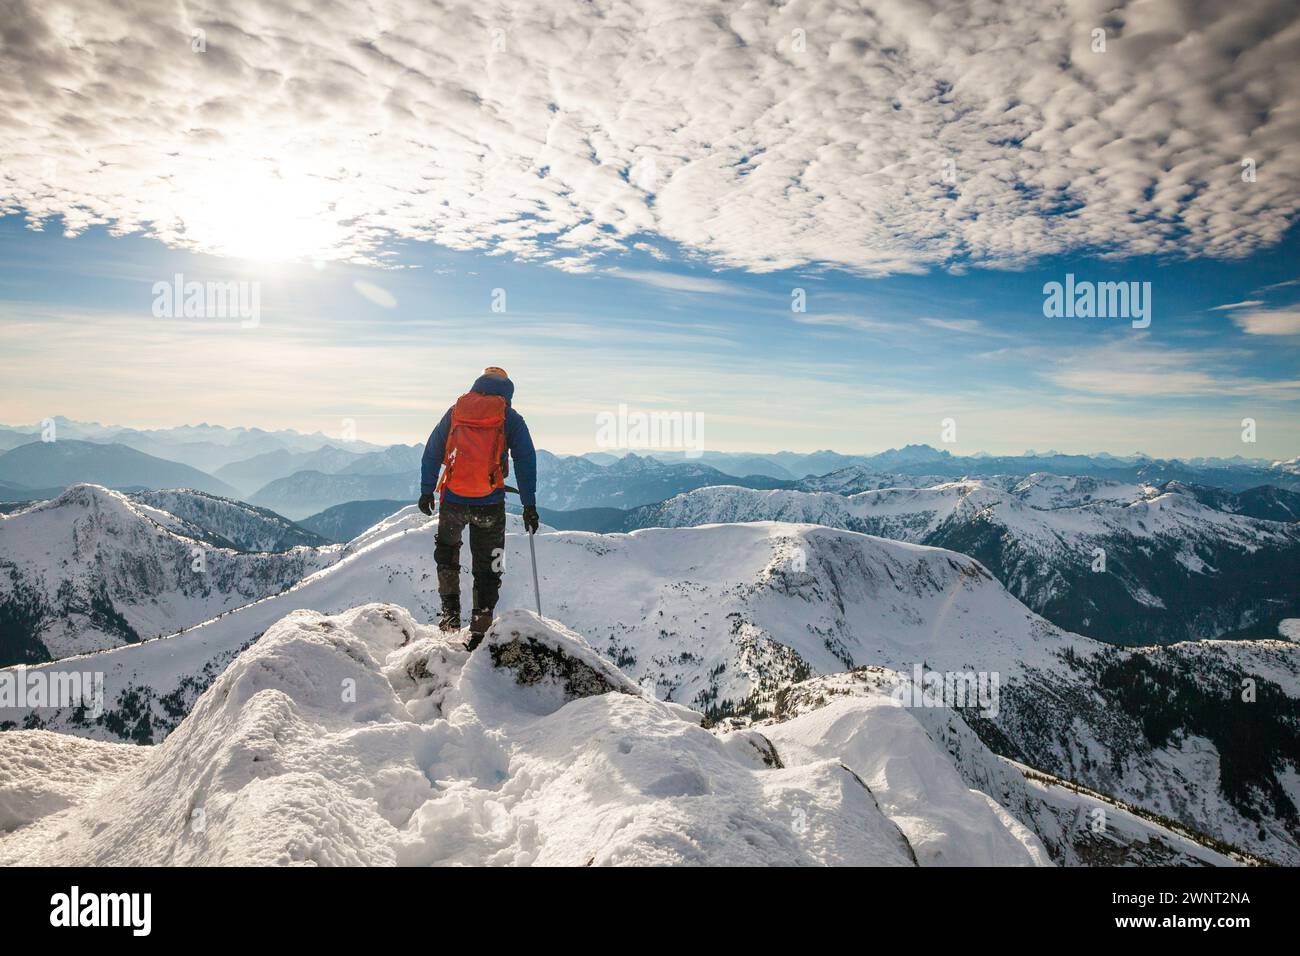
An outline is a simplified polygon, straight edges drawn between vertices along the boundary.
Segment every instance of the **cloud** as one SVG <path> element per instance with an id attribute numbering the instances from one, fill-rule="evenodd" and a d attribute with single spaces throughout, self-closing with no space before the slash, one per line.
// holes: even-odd
<path id="1" fill-rule="evenodd" d="M 1233 355 L 1223 352 L 1200 352 L 1160 347 L 1148 335 L 1133 335 L 1090 348 L 1076 349 L 1052 362 L 1040 374 L 1049 381 L 1067 390 L 1117 398 L 1213 397 L 1219 399 L 1230 397 L 1293 401 L 1300 398 L 1300 380 L 1265 379 L 1229 374 L 1221 371 Z"/>
<path id="2" fill-rule="evenodd" d="M 1294 45 L 1300 9 L 1286 0 L 1242 0 L 1229 4 L 1065 2 L 1061 4 L 934 2 L 735 5 L 727 0 L 680 0 L 595 6 L 555 0 L 453 0 L 433 6 L 409 0 L 336 0 L 326 16 L 308 17 L 295 5 L 161 0 L 18 0 L 7 7 L 0 73 L 0 209 L 77 233 L 92 225 L 151 235 L 172 246 L 232 256 L 389 262 L 394 238 L 497 252 L 581 272 L 654 236 L 719 266 L 756 271 L 828 266 L 868 275 L 1025 264 L 1038 257 L 1082 250 L 1109 255 L 1244 256 L 1281 238 L 1300 203 L 1300 152 L 1294 147 L 1294 118 L 1300 108 Z M 1091 31 L 1107 29 L 1106 52 L 1091 52 Z M 1243 157 L 1256 161 L 1256 182 L 1240 178 Z"/>
<path id="3" fill-rule="evenodd" d="M 651 244 L 643 242 L 637 242 L 632 245 L 633 250 L 643 252 L 660 261 L 667 261 L 670 257 L 667 252 Z"/>
<path id="4" fill-rule="evenodd" d="M 949 331 L 954 331 L 966 333 L 975 333 L 982 330 L 982 323 L 973 319 L 943 319 L 924 317 L 919 320 L 927 325 Z"/>
<path id="5" fill-rule="evenodd" d="M 907 327 L 896 323 L 873 319 L 851 313 L 792 313 L 791 316 L 798 324 L 842 327 L 860 331 L 897 333 Z"/>
<path id="6" fill-rule="evenodd" d="M 1289 336 L 1300 335 L 1300 307 L 1287 309 L 1254 309 L 1245 312 L 1233 313 L 1229 318 L 1244 332 L 1251 335 L 1280 336 Z"/>
<path id="7" fill-rule="evenodd" d="M 1264 304 L 1264 300 L 1245 300 L 1239 302 L 1224 304 L 1211 308 L 1210 311 L 1215 311 L 1234 310 L 1256 306 Z"/>
<path id="8" fill-rule="evenodd" d="M 614 268 L 607 270 L 609 275 L 668 290 L 695 293 L 718 294 L 734 294 L 742 290 L 738 287 L 725 281 L 665 272 L 634 270 Z"/>

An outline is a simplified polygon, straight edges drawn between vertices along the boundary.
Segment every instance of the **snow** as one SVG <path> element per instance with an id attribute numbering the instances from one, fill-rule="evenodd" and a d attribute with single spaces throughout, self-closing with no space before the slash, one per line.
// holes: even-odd
<path id="1" fill-rule="evenodd" d="M 84 859 L 139 862 L 851 862 L 990 863 L 1091 862 L 1113 852 L 1220 863 L 1226 859 L 1115 805 L 1106 812 L 1122 822 L 1096 847 L 1077 823 L 1103 801 L 993 755 L 950 709 L 902 708 L 886 693 L 864 688 L 852 666 L 995 672 L 1006 690 L 1071 699 L 1071 710 L 1044 727 L 999 723 L 1000 732 L 1055 741 L 1034 759 L 1161 814 L 1193 820 L 1232 843 L 1294 859 L 1293 837 L 1242 818 L 1219 791 L 1219 756 L 1211 741 L 1187 736 L 1137 756 L 1061 655 L 1088 659 L 1101 645 L 1058 629 L 1025 608 L 969 556 L 803 522 L 859 521 L 914 539 L 943 521 L 992 520 L 1050 553 L 1100 534 L 1165 535 L 1185 542 L 1182 565 L 1198 572 L 1196 542 L 1213 538 L 1252 547 L 1295 530 L 1209 509 L 1187 496 L 1114 483 L 1042 475 L 874 490 L 853 496 L 716 487 L 668 501 L 682 520 L 738 520 L 749 509 L 804 521 L 754 521 L 608 535 L 545 530 L 535 538 L 544 609 L 564 624 L 512 609 L 533 606 L 528 547 L 518 516 L 509 516 L 502 619 L 475 656 L 420 623 L 437 615 L 432 520 L 410 505 L 341 546 L 258 557 L 209 547 L 207 579 L 185 580 L 193 540 L 169 513 L 89 485 L 0 521 L 0 552 L 49 593 L 65 578 L 88 594 L 103 579 L 130 622 L 148 636 L 173 619 L 196 624 L 178 635 L 81 657 L 75 667 L 102 672 L 110 711 L 128 689 L 144 690 L 157 747 L 124 747 L 35 731 L 0 734 L 0 832 L 0 860 L 41 858 L 33 835 L 57 819 L 85 837 Z M 1277 641 L 1185 643 L 1167 652 L 1233 665 L 1287 689 L 1297 687 L 1296 622 L 1290 618 Z M 852 697 L 716 736 L 702 729 L 700 711 L 756 700 L 758 716 L 790 684 Z M 121 730 L 62 711 L 1 711 L 1 719 L 116 740 Z M 55 652 L 90 650 L 116 640 L 73 618 Z M 142 829 L 113 816 L 117 804 L 169 828 Z M 218 682 L 174 731 L 176 699 L 182 714 L 212 678 Z M 220 843 L 206 842 L 197 822 L 220 825 Z M 356 681 L 353 703 L 342 707 L 343 680 Z M 147 572 L 129 580 L 112 572 L 126 566 Z M 1108 775 L 1115 760 L 1127 760 L 1123 777 Z M 150 794 L 141 779 L 164 781 Z"/>
<path id="2" fill-rule="evenodd" d="M 1056 628 L 1029 611 L 971 558 L 942 550 L 809 525 L 757 522 L 607 535 L 556 531 L 535 536 L 544 610 L 583 636 L 633 681 L 677 702 L 658 705 L 679 719 L 728 701 L 767 699 L 788 683 L 866 663 L 907 671 L 919 661 L 934 669 L 998 673 L 1005 695 L 1021 686 L 1037 700 L 1045 693 L 1075 700 L 1077 709 L 1051 725 L 1057 756 L 1039 755 L 1050 766 L 1073 767 L 1084 783 L 1163 812 L 1203 822 L 1201 826 L 1242 846 L 1260 848 L 1257 826 L 1244 819 L 1220 794 L 1216 766 L 1166 750 L 1134 756 L 1136 744 L 1115 736 L 1113 713 L 1078 695 L 1080 678 L 1059 656 L 1068 648 L 1081 660 L 1099 652 L 1100 644 Z M 154 740 L 161 740 L 176 722 L 161 698 L 179 696 L 184 707 L 246 645 L 296 609 L 338 614 L 376 599 L 401 605 L 419 622 L 435 619 L 438 603 L 432 556 L 434 522 L 407 508 L 343 548 L 343 557 L 291 588 L 171 637 L 102 652 L 75 664 L 102 673 L 110 711 L 127 688 L 148 688 Z M 1294 642 L 1214 642 L 1176 646 L 1176 652 L 1226 660 L 1285 688 L 1297 686 Z M 527 539 L 514 531 L 507 535 L 507 572 L 500 610 L 533 606 Z M 965 782 L 989 794 L 1046 842 L 1061 825 L 1020 790 L 992 791 L 972 775 Z M 118 740 L 117 731 L 102 723 L 76 724 L 71 713 L 45 710 L 38 715 L 48 729 Z M 1131 756 L 1126 777 L 1109 777 L 1107 769 L 1119 753 Z M 30 713 L 0 709 L 0 719 L 23 725 Z M 1041 734 L 1042 727 L 1003 725 L 1006 733 Z M 1289 852 L 1290 842 L 1269 838 L 1274 852 Z"/>
<path id="3" fill-rule="evenodd" d="M 902 748 L 891 764 L 883 799 L 839 760 L 811 723 L 791 731 L 799 759 L 785 768 L 754 759 L 753 740 L 721 740 L 675 709 L 637 692 L 636 685 L 571 631 L 524 610 L 504 614 L 474 654 L 396 606 L 370 604 L 332 616 L 295 610 L 227 668 L 166 742 L 146 749 L 97 744 L 42 732 L 1 735 L 4 798 L 44 785 L 49 795 L 12 821 L 36 818 L 0 837 L 0 864 L 118 865 L 665 864 L 758 865 L 827 864 L 902 865 L 970 859 L 981 841 L 994 841 L 1007 860 L 1043 862 L 1033 843 L 945 775 L 919 799 L 914 781 L 944 768 L 934 749 Z M 852 757 L 866 766 L 870 749 L 857 748 Z M 917 854 L 904 833 L 924 837 Z M 17 751 L 40 759 L 10 759 Z"/>
<path id="4" fill-rule="evenodd" d="M 918 825 L 899 821 L 923 861 L 930 852 L 932 866 L 959 862 L 963 855 L 1016 862 L 1016 840 L 1037 863 L 1041 850 L 1061 865 L 1111 865 L 1116 862 L 1229 866 L 1239 862 L 1138 814 L 1112 799 L 993 753 L 959 715 L 948 707 L 900 707 L 897 689 L 909 677 L 884 668 L 872 667 L 807 680 L 789 688 L 785 718 L 769 718 L 756 725 L 791 759 L 800 752 L 786 737 L 806 733 L 814 746 L 840 752 L 846 764 L 861 774 L 881 798 L 882 807 L 899 798 L 934 806 L 931 790 L 946 794 L 946 813 L 959 813 L 958 823 L 980 821 L 979 800 L 1005 825 L 1007 833 L 983 825 L 980 844 L 967 837 L 955 845 L 934 840 Z M 955 796 L 963 782 L 975 800 L 958 801 Z M 897 753 L 926 755 L 901 763 L 893 759 Z M 876 715 L 889 715 L 886 727 L 871 721 Z M 1186 762 L 1175 770 L 1194 779 Z M 808 725 L 835 729 L 807 734 Z M 1095 816 L 1101 809 L 1104 826 L 1097 832 Z M 1211 772 L 1217 778 L 1217 758 Z"/>
<path id="5" fill-rule="evenodd" d="M 147 756 L 145 749 L 127 744 L 107 743 L 40 731 L 11 731 L 0 736 L 0 826 L 0 837 L 34 821 L 85 801 L 125 773 L 141 765 Z"/>
<path id="6" fill-rule="evenodd" d="M 906 669 L 919 660 L 956 670 L 978 660 L 981 669 L 1015 672 L 1030 664 L 1049 665 L 1061 631 L 1039 631 L 1040 622 L 970 558 L 945 551 L 806 525 L 757 523 L 674 530 L 647 529 L 622 536 L 559 531 L 535 536 L 544 610 L 581 632 L 612 659 L 620 647 L 637 661 L 626 666 L 635 680 L 651 679 L 661 695 L 700 708 L 706 695 L 738 701 L 802 661 L 817 674 L 843 670 L 847 661 L 886 663 Z M 126 687 L 148 685 L 164 695 L 215 660 L 223 666 L 232 654 L 297 607 L 336 612 L 379 598 L 408 607 L 421 620 L 434 620 L 439 604 L 432 555 L 435 524 L 427 519 L 382 536 L 363 536 L 346 546 L 344 557 L 287 590 L 163 640 L 117 648 L 94 656 L 111 704 Z M 501 610 L 534 604 L 526 535 L 509 533 Z M 0 719 L 23 720 L 23 715 L 0 709 Z M 70 727 L 56 716 L 50 727 Z M 1041 633 L 1057 636 L 1045 646 Z"/>
<path id="7" fill-rule="evenodd" d="M 1283 639 L 1300 642 L 1300 618 L 1288 618 L 1280 621 L 1278 627 L 1279 634 Z"/>
<path id="8" fill-rule="evenodd" d="M 20 606 L 46 619 L 39 638 L 47 655 L 59 658 L 121 645 L 137 637 L 150 638 L 177 631 L 281 590 L 338 559 L 338 548 L 298 548 L 282 553 L 256 554 L 214 547 L 178 531 L 178 518 L 98 485 L 73 485 L 57 498 L 10 515 L 0 515 L 0 566 L 11 572 L 0 576 L 0 602 L 14 594 Z M 132 633 L 126 633 L 93 611 L 96 603 L 110 601 Z"/>
<path id="9" fill-rule="evenodd" d="M 1187 554 L 1197 542 L 1217 547 L 1232 546 L 1253 550 L 1265 544 L 1293 546 L 1300 537 L 1297 527 L 1219 511 L 1181 493 L 1162 493 L 1154 486 L 1038 473 L 1025 478 L 999 477 L 943 482 L 927 487 L 887 487 L 846 496 L 829 491 L 761 490 L 717 485 L 679 495 L 646 512 L 650 520 L 660 527 L 684 527 L 710 523 L 767 520 L 806 522 L 915 542 L 924 541 L 942 528 L 979 518 L 997 525 L 1033 551 L 1053 558 L 1088 555 L 1095 544 L 1132 538 L 1173 540 Z"/>
<path id="10" fill-rule="evenodd" d="M 901 827 L 923 865 L 971 866 L 980 865 L 1051 865 L 1042 843 L 985 795 L 966 786 L 946 753 L 936 747 L 910 709 L 884 694 L 840 698 L 805 715 L 762 729 L 787 763 L 837 758 L 864 780 L 876 796 L 883 811 Z"/>

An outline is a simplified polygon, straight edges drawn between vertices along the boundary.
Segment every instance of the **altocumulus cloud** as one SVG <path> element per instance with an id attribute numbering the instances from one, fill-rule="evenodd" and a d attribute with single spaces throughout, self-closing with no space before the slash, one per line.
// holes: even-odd
<path id="1" fill-rule="evenodd" d="M 868 275 L 1018 264 L 1080 248 L 1107 254 L 1245 255 L 1279 238 L 1298 208 L 1300 157 L 1293 128 L 1300 103 L 1300 13 L 1293 2 L 992 2 L 762 3 L 686 0 L 624 2 L 336 0 L 314 17 L 309 6 L 230 0 L 221 2 L 10 0 L 0 53 L 0 211 L 24 213 L 35 226 L 59 218 L 71 234 L 96 223 L 214 254 L 386 261 L 389 239 L 430 240 L 452 248 L 489 250 L 581 271 L 652 236 L 719 265 L 761 271 L 821 264 Z M 1106 32 L 1106 52 L 1091 49 L 1098 28 Z M 1240 176 L 1246 157 L 1256 166 L 1254 183 Z"/>

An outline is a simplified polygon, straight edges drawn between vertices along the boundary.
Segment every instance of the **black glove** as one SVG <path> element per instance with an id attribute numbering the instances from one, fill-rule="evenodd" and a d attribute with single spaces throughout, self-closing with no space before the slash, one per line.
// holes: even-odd
<path id="1" fill-rule="evenodd" d="M 421 512 L 427 516 L 432 515 L 435 498 L 432 493 L 425 492 L 421 494 L 418 503 L 418 507 Z"/>
<path id="2" fill-rule="evenodd" d="M 525 529 L 530 534 L 536 533 L 540 525 L 539 516 L 536 507 L 530 505 L 523 508 L 522 516 Z"/>

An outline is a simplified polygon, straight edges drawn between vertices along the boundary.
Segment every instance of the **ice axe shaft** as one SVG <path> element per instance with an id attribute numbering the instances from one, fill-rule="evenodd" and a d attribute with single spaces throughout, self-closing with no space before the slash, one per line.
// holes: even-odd
<path id="1" fill-rule="evenodd" d="M 540 599 L 540 592 L 535 549 L 535 544 L 533 538 L 533 533 L 529 531 L 528 536 L 530 551 L 536 605 L 538 616 L 542 614 Z M 511 493 L 520 494 L 517 489 L 509 485 L 504 485 L 504 491 Z"/>
<path id="2" fill-rule="evenodd" d="M 532 566 L 533 579 L 537 612 L 540 617 L 542 613 L 540 599 L 540 592 L 537 567 L 534 538 L 533 534 L 529 532 L 528 536 Z"/>

